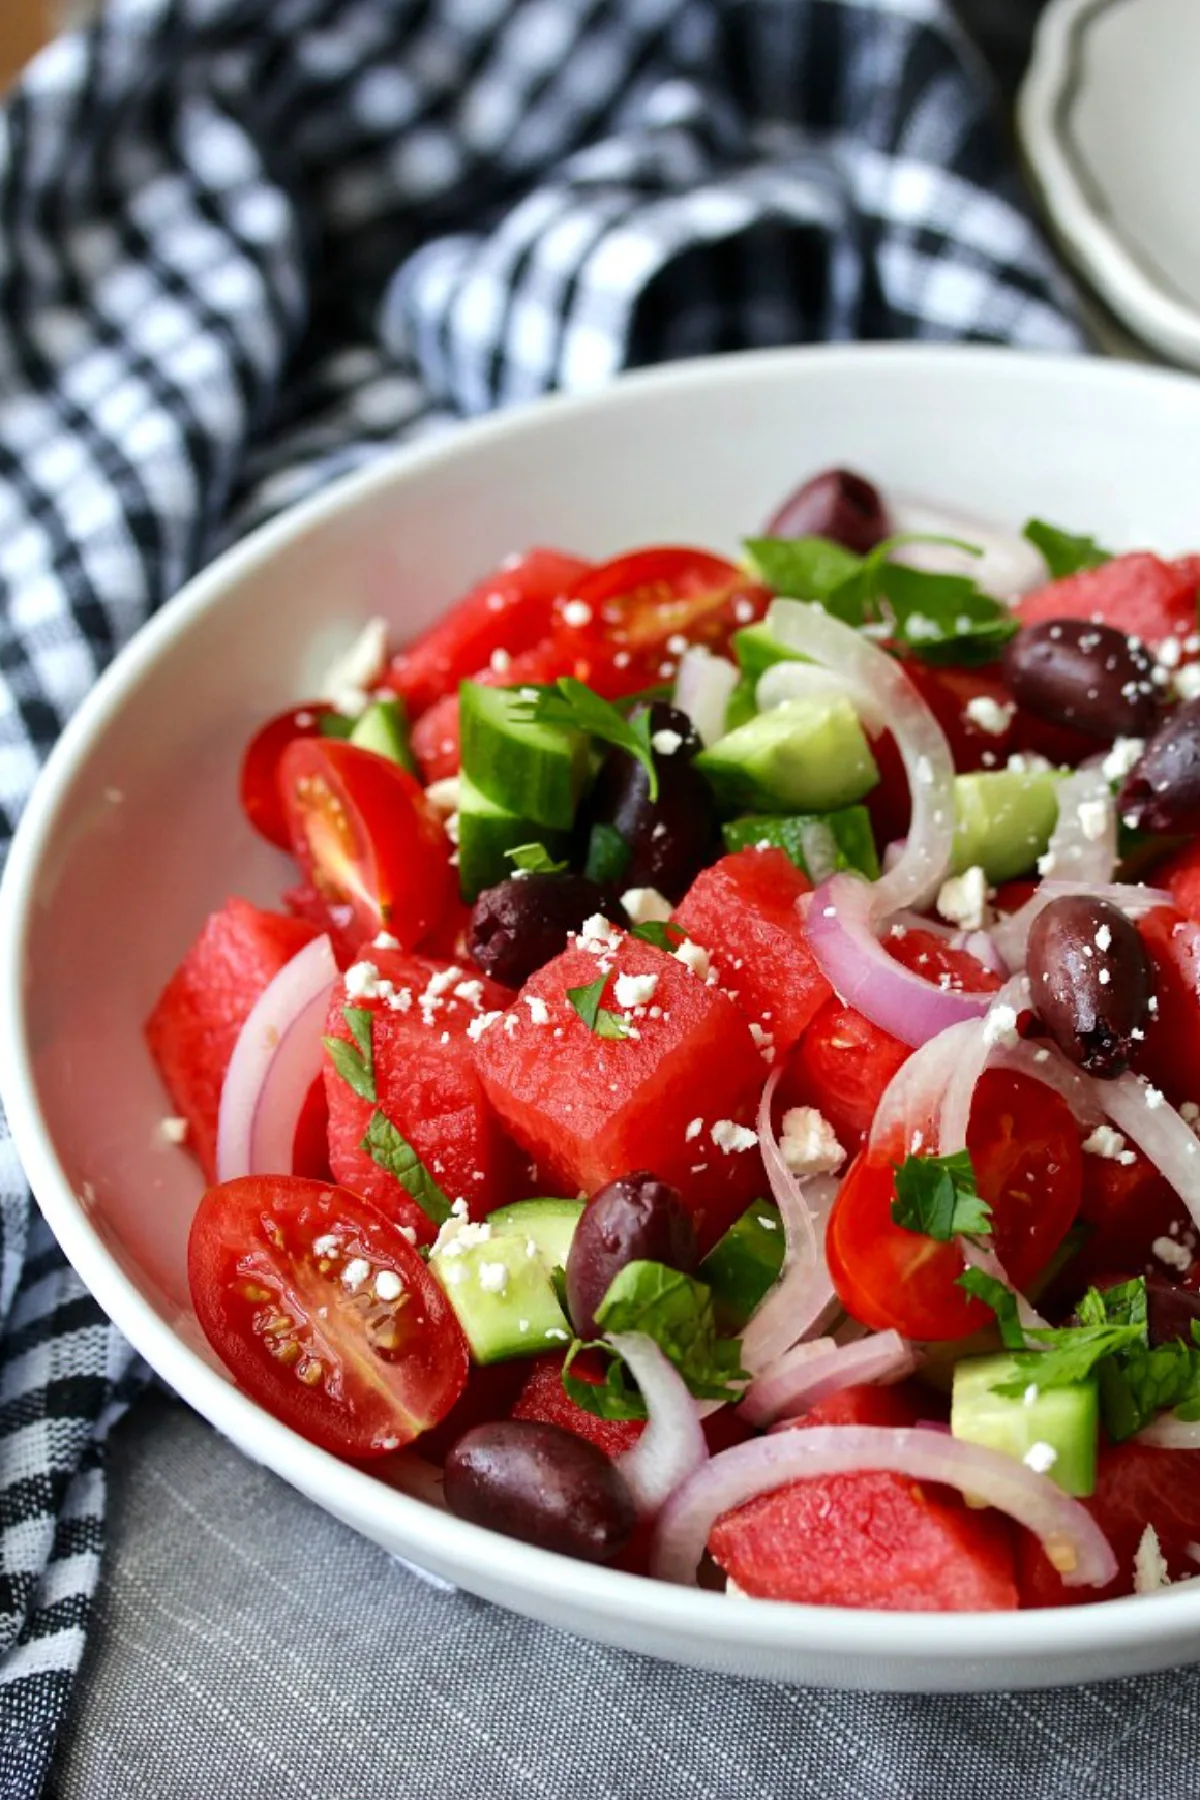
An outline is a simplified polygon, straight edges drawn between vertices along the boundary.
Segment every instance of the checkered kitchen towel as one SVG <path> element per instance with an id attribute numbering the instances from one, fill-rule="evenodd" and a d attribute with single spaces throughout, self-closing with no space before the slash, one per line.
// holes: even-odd
<path id="1" fill-rule="evenodd" d="M 861 338 L 976 339 L 1061 350 L 1080 346 L 1046 255 L 1024 212 L 981 62 L 939 0 L 106 0 L 102 23 L 47 50 L 0 113 L 0 840 L 5 846 L 45 752 L 98 673 L 156 608 L 230 536 L 395 443 L 554 387 L 594 389 L 631 364 L 749 346 Z M 0 1148 L 0 1796 L 37 1792 L 81 1651 L 104 1534 L 103 1437 L 146 1376 L 71 1273 L 32 1211 L 10 1144 Z"/>

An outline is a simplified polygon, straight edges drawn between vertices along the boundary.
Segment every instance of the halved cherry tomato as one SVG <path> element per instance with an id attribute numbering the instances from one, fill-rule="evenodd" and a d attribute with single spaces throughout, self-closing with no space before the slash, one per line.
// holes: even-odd
<path id="1" fill-rule="evenodd" d="M 529 649 L 552 631 L 554 600 L 569 593 L 591 566 L 585 561 L 554 549 L 535 549 L 487 576 L 440 619 L 393 659 L 387 678 L 388 684 L 404 696 L 412 715 L 418 715 L 446 695 L 456 692 L 460 679 L 477 676 L 499 652 L 499 660 Z"/>
<path id="2" fill-rule="evenodd" d="M 254 1176 L 219 1184 L 205 1192 L 193 1221 L 188 1245 L 188 1277 L 198 1320 L 213 1347 L 248 1394 L 300 1434 L 336 1454 L 360 1458 L 382 1455 L 407 1443 L 446 1416 L 467 1382 L 468 1348 L 449 1302 L 417 1253 L 391 1222 L 370 1203 L 340 1187 L 292 1176 Z"/>
<path id="3" fill-rule="evenodd" d="M 351 950 L 386 929 L 408 950 L 438 925 L 456 892 L 447 839 L 417 780 L 384 757 L 341 741 L 304 739 L 291 743 L 281 758 L 279 779 L 293 851 L 307 883 L 326 905 L 335 942 Z"/>
<path id="4" fill-rule="evenodd" d="M 977 1087 L 967 1139 L 979 1191 L 991 1206 L 995 1250 L 1017 1288 L 1025 1286 L 1044 1266 L 1072 1224 L 1080 1203 L 1081 1155 L 1078 1129 L 1068 1106 L 1058 1095 L 1029 1078 L 1001 1071 L 987 1071 Z M 894 1191 L 893 1164 L 903 1158 L 900 1143 L 887 1155 L 860 1153 L 835 1200 L 827 1235 L 828 1262 L 839 1297 L 855 1318 L 877 1329 L 893 1328 L 917 1340 L 956 1339 L 988 1323 L 990 1311 L 955 1284 L 964 1267 L 960 1248 L 899 1227 L 890 1217 Z"/>
<path id="5" fill-rule="evenodd" d="M 1200 1099 L 1200 926 L 1174 908 L 1165 905 L 1152 910 L 1138 922 L 1138 930 L 1151 962 L 1156 1009 L 1144 1022 L 1145 1038 L 1135 1045 L 1132 1066 L 1165 1093 L 1174 1106 Z"/>
<path id="6" fill-rule="evenodd" d="M 289 832 L 279 787 L 279 764 L 284 751 L 294 740 L 320 736 L 320 716 L 329 710 L 325 702 L 307 702 L 275 715 L 252 738 L 243 757 L 239 780 L 239 791 L 242 808 L 253 827 L 270 842 L 285 850 L 290 848 Z"/>

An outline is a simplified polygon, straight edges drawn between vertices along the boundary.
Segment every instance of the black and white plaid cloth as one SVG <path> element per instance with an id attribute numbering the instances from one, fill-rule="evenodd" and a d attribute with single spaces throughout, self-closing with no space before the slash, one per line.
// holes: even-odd
<path id="1" fill-rule="evenodd" d="M 1047 255 L 1025 213 L 982 63 L 941 0 L 106 0 L 102 23 L 47 50 L 0 112 L 0 846 L 6 846 L 44 754 L 97 675 L 163 601 L 231 536 L 395 443 L 556 387 L 591 390 L 630 365 L 740 347 L 861 338 L 975 339 L 1060 350 L 1081 346 Z M 0 1144 L 0 1796 L 38 1793 L 82 1648 L 104 1534 L 103 1439 L 148 1374 L 102 1317 L 33 1213 L 10 1143 Z"/>

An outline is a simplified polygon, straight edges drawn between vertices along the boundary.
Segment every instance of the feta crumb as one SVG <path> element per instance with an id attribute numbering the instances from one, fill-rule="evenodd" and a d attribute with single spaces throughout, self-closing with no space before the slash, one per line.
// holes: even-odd
<path id="1" fill-rule="evenodd" d="M 964 717 L 979 729 L 990 735 L 1001 736 L 1008 728 L 1016 709 L 1014 702 L 1002 703 L 985 693 L 972 698 L 964 709 Z"/>
<path id="2" fill-rule="evenodd" d="M 396 1228 L 400 1235 L 411 1245 L 415 1247 L 417 1242 L 417 1235 L 414 1227 L 407 1225 L 401 1225 Z"/>
<path id="3" fill-rule="evenodd" d="M 1164 1105 L 1164 1097 L 1161 1091 L 1148 1083 L 1144 1091 L 1145 1103 L 1148 1110 L 1155 1111 Z"/>
<path id="4" fill-rule="evenodd" d="M 701 980 L 707 979 L 710 969 L 710 957 L 708 951 L 689 939 L 679 945 L 671 954 Z"/>
<path id="5" fill-rule="evenodd" d="M 756 1219 L 756 1223 L 763 1229 L 769 1232 L 772 1232 L 778 1229 L 779 1221 L 766 1216 L 759 1215 Z"/>
<path id="6" fill-rule="evenodd" d="M 312 1248 L 313 1254 L 319 1258 L 329 1257 L 337 1254 L 340 1248 L 341 1239 L 334 1233 L 327 1233 L 313 1240 Z"/>
<path id="7" fill-rule="evenodd" d="M 353 1291 L 357 1290 L 370 1275 L 370 1263 L 365 1259 L 357 1256 L 347 1262 L 341 1272 L 341 1280 L 344 1286 Z"/>
<path id="8" fill-rule="evenodd" d="M 714 1145 L 726 1154 L 744 1151 L 756 1146 L 758 1142 L 757 1135 L 754 1131 L 729 1119 L 722 1119 L 715 1122 L 710 1133 Z"/>
<path id="9" fill-rule="evenodd" d="M 369 690 L 378 683 L 386 665 L 387 655 L 387 624 L 382 618 L 371 618 L 348 648 L 330 664 L 317 686 L 336 710 L 348 715 L 357 715 L 364 710 L 369 700 Z"/>
<path id="10" fill-rule="evenodd" d="M 988 1046 L 1002 1046 L 1006 1048 L 1015 1046 L 1019 1040 L 1019 1033 L 1017 1029 L 1017 1013 L 1014 1007 L 1005 1003 L 991 1005 L 983 1025 L 983 1041 Z"/>
<path id="11" fill-rule="evenodd" d="M 1134 1592 L 1140 1596 L 1152 1593 L 1170 1585 L 1170 1578 L 1159 1538 L 1153 1526 L 1147 1523 L 1135 1552 L 1133 1578 Z"/>
<path id="12" fill-rule="evenodd" d="M 813 1106 L 799 1106 L 788 1109 L 784 1114 L 780 1149 L 787 1167 L 794 1173 L 811 1175 L 835 1173 L 841 1166 L 847 1156 L 830 1122 Z"/>
<path id="13" fill-rule="evenodd" d="M 704 1122 L 702 1117 L 695 1117 L 690 1121 L 685 1129 L 685 1141 L 691 1142 L 702 1132 Z"/>
<path id="14" fill-rule="evenodd" d="M 486 1031 L 503 1015 L 498 1011 L 483 1012 L 468 1022 L 467 1029 L 467 1037 L 474 1042 L 478 1042 Z"/>
<path id="15" fill-rule="evenodd" d="M 504 1293 L 508 1283 L 508 1267 L 503 1261 L 481 1261 L 478 1268 L 478 1279 L 480 1287 L 487 1292 Z"/>
<path id="16" fill-rule="evenodd" d="M 979 865 L 972 865 L 960 876 L 947 878 L 942 884 L 937 895 L 936 908 L 941 917 L 967 930 L 980 930 L 985 927 L 988 917 L 988 884 L 983 868 Z"/>
<path id="17" fill-rule="evenodd" d="M 772 1060 L 774 1048 L 774 1036 L 756 1021 L 751 1021 L 749 1029 L 756 1046 L 768 1062 Z"/>
<path id="18" fill-rule="evenodd" d="M 1097 930 L 1094 936 L 1094 942 L 1096 947 L 1103 952 L 1110 948 L 1112 941 L 1111 929 L 1106 924 L 1102 924 Z"/>
<path id="19" fill-rule="evenodd" d="M 1023 1404 L 1028 1407 L 1036 1404 L 1040 1391 L 1038 1384 L 1034 1382 L 1030 1382 L 1026 1387 L 1023 1394 Z"/>
<path id="20" fill-rule="evenodd" d="M 680 733 L 670 728 L 663 728 L 654 732 L 651 737 L 651 746 L 655 752 L 667 756 L 675 754 L 681 746 L 684 740 Z"/>
<path id="21" fill-rule="evenodd" d="M 1193 1258 L 1191 1250 L 1169 1236 L 1161 1236 L 1152 1241 L 1151 1246 L 1152 1253 L 1165 1265 L 1182 1272 L 1190 1268 Z"/>
<path id="22" fill-rule="evenodd" d="M 582 628 L 591 622 L 593 616 L 592 609 L 587 603 L 579 600 L 571 600 L 566 603 L 562 610 L 562 619 L 565 624 L 573 628 Z"/>
<path id="23" fill-rule="evenodd" d="M 1093 1154 L 1104 1160 L 1116 1161 L 1125 1166 L 1131 1165 L 1136 1159 L 1135 1154 L 1127 1150 L 1125 1137 L 1110 1125 L 1102 1123 L 1096 1127 L 1084 1141 L 1082 1147 L 1085 1153 Z"/>
<path id="24" fill-rule="evenodd" d="M 1125 737 L 1118 737 L 1101 764 L 1102 773 L 1109 782 L 1115 783 L 1123 781 L 1132 769 L 1140 757 L 1144 748 L 1144 740 L 1139 738 Z"/>
<path id="25" fill-rule="evenodd" d="M 473 978 L 458 982 L 453 989 L 453 995 L 470 1005 L 478 1007 L 481 1001 L 483 992 L 482 981 L 477 978 Z"/>
<path id="26" fill-rule="evenodd" d="M 489 660 L 489 667 L 492 672 L 500 674 L 506 673 L 511 665 L 511 654 L 501 646 L 492 651 Z"/>
<path id="27" fill-rule="evenodd" d="M 1024 1464 L 1036 1473 L 1047 1474 L 1058 1460 L 1058 1453 L 1055 1446 L 1040 1440 L 1031 1445 L 1022 1460 Z"/>
<path id="28" fill-rule="evenodd" d="M 569 1341 L 570 1333 L 563 1329 L 558 1327 L 550 1327 L 545 1330 L 544 1334 L 544 1338 L 559 1341 Z"/>
<path id="29" fill-rule="evenodd" d="M 166 1142 L 178 1145 L 184 1143 L 187 1138 L 189 1127 L 186 1118 L 179 1116 L 165 1116 L 160 1120 L 158 1129 L 160 1137 Z"/>
<path id="30" fill-rule="evenodd" d="M 460 780 L 458 776 L 451 776 L 430 784 L 424 791 L 426 800 L 435 811 L 443 815 L 458 812 L 460 801 Z"/>
<path id="31" fill-rule="evenodd" d="M 1200 697 L 1200 663 L 1192 662 L 1177 669 L 1174 674 L 1172 688 L 1176 697 L 1182 701 L 1187 701 Z"/>
<path id="32" fill-rule="evenodd" d="M 1084 837 L 1090 842 L 1096 842 L 1103 838 L 1108 827 L 1111 811 L 1111 803 L 1102 796 L 1081 802 L 1076 812 Z"/>
<path id="33" fill-rule="evenodd" d="M 525 996 L 525 1001 L 529 1009 L 531 1021 L 535 1026 L 546 1026 L 550 1021 L 550 1014 L 545 1000 L 536 995 Z"/>
<path id="34" fill-rule="evenodd" d="M 1165 670 L 1174 670 L 1178 668 L 1181 660 L 1182 652 L 1182 647 L 1178 638 L 1174 636 L 1168 636 L 1159 643 L 1155 654 L 1157 663 Z"/>
<path id="35" fill-rule="evenodd" d="M 632 924 L 638 925 L 653 921 L 664 922 L 670 919 L 672 911 L 671 903 L 655 888 L 632 888 L 621 894 L 621 903 Z"/>
<path id="36" fill-rule="evenodd" d="M 1050 771 L 1054 766 L 1049 759 L 1035 752 L 1015 752 L 1008 757 L 1006 766 L 1009 771 L 1017 773 L 1044 773 Z"/>
<path id="37" fill-rule="evenodd" d="M 617 1007 L 623 1009 L 645 1006 L 651 1001 L 658 985 L 658 978 L 657 974 L 637 975 L 618 973 L 614 985 L 614 994 Z"/>
<path id="38" fill-rule="evenodd" d="M 380 931 L 373 940 L 373 947 L 385 950 L 400 950 L 400 941 L 392 934 L 386 931 Z"/>
<path id="39" fill-rule="evenodd" d="M 363 960 L 353 964 L 348 968 L 344 979 L 347 997 L 352 1000 L 376 998 L 380 997 L 382 985 L 378 967 L 371 962 Z"/>
<path id="40" fill-rule="evenodd" d="M 376 1276 L 374 1284 L 375 1293 L 378 1299 L 385 1302 L 397 1299 L 403 1290 L 403 1284 L 397 1274 L 389 1269 L 381 1269 Z"/>

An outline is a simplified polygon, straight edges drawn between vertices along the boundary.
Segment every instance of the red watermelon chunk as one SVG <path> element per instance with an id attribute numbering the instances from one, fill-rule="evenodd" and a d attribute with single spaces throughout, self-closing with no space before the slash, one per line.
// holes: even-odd
<path id="1" fill-rule="evenodd" d="M 268 982 L 318 933 L 310 923 L 265 910 L 235 897 L 209 917 L 160 996 L 144 1027 L 148 1044 L 177 1114 L 188 1120 L 188 1142 L 209 1181 L 215 1180 L 217 1126 L 222 1082 L 242 1026 Z"/>
<path id="2" fill-rule="evenodd" d="M 405 1138 L 450 1200 L 464 1199 L 475 1219 L 519 1196 L 525 1162 L 491 1113 L 475 1070 L 468 1030 L 475 1020 L 508 1004 L 512 993 L 467 968 L 386 949 L 369 948 L 333 991 L 328 1024 L 329 1036 L 352 1041 L 342 1010 L 348 1005 L 371 1010 L 377 1104 L 364 1099 L 328 1063 L 324 1072 L 329 1111 L 330 1162 L 335 1180 L 383 1207 L 389 1215 L 415 1231 L 418 1243 L 430 1243 L 436 1232 L 426 1213 L 393 1176 L 359 1147 L 377 1105 Z M 370 972 L 389 987 L 380 994 Z"/>
<path id="3" fill-rule="evenodd" d="M 1018 1605 L 1011 1534 L 1007 1521 L 994 1512 L 972 1510 L 943 1487 L 927 1486 L 885 1471 L 796 1480 L 721 1516 L 710 1534 L 708 1550 L 738 1588 L 753 1596 L 813 1604 L 884 1610 L 941 1611 L 1010 1610 Z M 902 1388 L 854 1387 L 813 1408 L 797 1426 L 842 1425 L 908 1426 L 916 1422 L 920 1408 Z"/>
<path id="4" fill-rule="evenodd" d="M 1147 552 L 1134 552 L 1049 583 L 1022 596 L 1014 611 L 1025 625 L 1061 618 L 1083 619 L 1104 623 L 1137 636 L 1153 649 L 1169 636 L 1184 640 L 1196 632 L 1197 579 L 1195 559 L 1185 558 L 1173 564 Z"/>
<path id="5" fill-rule="evenodd" d="M 733 1003 L 673 956 L 609 927 L 603 938 L 586 937 L 534 974 L 507 1015 L 488 1029 L 475 1047 L 476 1061 L 489 1099 L 506 1127 L 552 1177 L 557 1191 L 593 1193 L 609 1181 L 634 1169 L 648 1169 L 680 1190 L 707 1248 L 762 1188 L 764 1177 L 752 1125 L 766 1071 L 747 1024 Z M 622 1041 L 606 1040 L 588 1027 L 567 998 L 568 990 L 587 988 L 607 975 L 601 1006 L 626 1021 L 632 1035 Z M 619 1007 L 618 978 L 653 977 L 654 989 L 644 1006 Z"/>
<path id="6" fill-rule="evenodd" d="M 645 1421 L 608 1419 L 596 1416 L 577 1404 L 565 1391 L 561 1377 L 564 1358 L 561 1354 L 537 1357 L 531 1362 L 524 1384 L 510 1413 L 513 1418 L 538 1421 L 558 1426 L 590 1441 L 614 1460 L 636 1443 L 645 1428 Z M 600 1385 L 604 1378 L 599 1362 L 586 1353 L 576 1357 L 571 1373 L 591 1385 Z"/>
<path id="7" fill-rule="evenodd" d="M 813 886 L 782 850 L 773 847 L 763 850 L 749 849 L 725 856 L 698 876 L 673 916 L 695 941 L 710 951 L 718 981 L 744 1014 L 769 1036 L 776 1056 L 796 1043 L 822 1005 L 832 997 L 832 990 L 810 952 L 796 904 Z"/>

